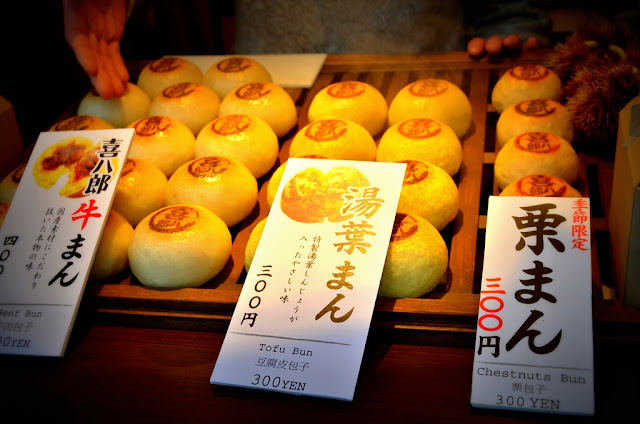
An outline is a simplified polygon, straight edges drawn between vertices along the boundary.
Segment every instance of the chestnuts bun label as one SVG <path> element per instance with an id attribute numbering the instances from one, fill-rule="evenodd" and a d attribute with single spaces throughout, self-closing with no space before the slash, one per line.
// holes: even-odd
<path id="1" fill-rule="evenodd" d="M 567 197 L 489 196 L 488 202 L 483 264 L 480 285 L 472 378 L 471 405 L 475 407 L 561 414 L 594 415 L 594 355 L 592 311 L 592 230 L 590 199 L 586 197 L 574 198 Z M 540 406 L 541 399 L 536 396 L 530 397 L 512 389 L 523 383 L 523 377 L 544 385 L 544 399 L 550 403 L 545 407 Z M 544 177 L 535 177 L 536 184 L 548 179 Z"/>
<path id="2" fill-rule="evenodd" d="M 110 247 L 99 249 L 100 240 L 109 238 L 113 228 L 106 222 L 134 133 L 134 129 L 107 129 L 103 130 L 49 131 L 40 133 L 26 166 L 17 169 L 2 182 L 2 192 L 11 197 L 11 203 L 0 229 L 0 239 L 4 241 L 0 259 L 0 307 L 5 317 L 11 317 L 12 327 L 0 326 L 0 354 L 48 356 L 63 356 L 80 301 L 94 262 L 101 271 L 97 275 L 101 277 L 121 269 L 126 259 L 123 248 L 127 245 L 125 238 L 117 237 L 117 244 L 107 243 Z M 29 328 L 28 332 L 15 332 L 15 327 Z M 121 224 L 129 226 L 122 218 Z"/>
<path id="3" fill-rule="evenodd" d="M 289 158 L 267 219 L 254 228 L 250 248 L 245 250 L 247 276 L 211 378 L 212 383 L 255 388 L 255 374 L 264 375 L 265 369 L 256 359 L 277 352 L 282 361 L 305 363 L 304 373 L 297 373 L 296 394 L 348 400 L 352 399 L 392 232 L 406 164 L 362 161 L 306 158 Z M 291 369 L 269 368 L 269 381 L 280 382 L 291 379 Z M 291 393 L 292 387 L 279 383 L 260 387 Z M 322 132 L 321 139 L 334 131 Z"/>

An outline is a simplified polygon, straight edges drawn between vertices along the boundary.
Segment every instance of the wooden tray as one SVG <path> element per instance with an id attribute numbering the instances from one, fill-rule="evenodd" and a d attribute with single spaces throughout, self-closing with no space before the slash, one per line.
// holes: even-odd
<path id="1" fill-rule="evenodd" d="M 425 297 L 416 299 L 394 299 L 378 298 L 371 326 L 407 340 L 472 344 L 475 333 L 483 255 L 487 202 L 489 195 L 498 193 L 493 180 L 493 163 L 495 156 L 495 125 L 498 115 L 489 103 L 492 87 L 503 72 L 519 63 L 535 63 L 548 65 L 549 52 L 528 53 L 517 59 L 504 59 L 494 64 L 487 60 L 471 61 L 461 52 L 437 55 L 403 56 L 329 56 L 313 87 L 309 89 L 289 89 L 299 112 L 298 126 L 281 140 L 280 163 L 287 159 L 291 139 L 297 130 L 307 124 L 307 111 L 313 96 L 325 86 L 338 81 L 357 80 L 369 83 L 380 90 L 389 103 L 400 89 L 416 80 L 429 77 L 449 80 L 460 87 L 469 97 L 473 112 L 473 126 L 461 140 L 463 147 L 463 164 L 456 178 L 460 194 L 460 210 L 456 219 L 442 233 L 450 249 L 449 269 L 447 282 Z M 234 239 L 231 259 L 220 275 L 202 287 L 167 291 L 150 289 L 142 286 L 130 275 L 118 276 L 105 283 L 88 285 L 83 303 L 108 323 L 117 324 L 224 331 L 231 317 L 245 278 L 243 261 L 246 242 L 255 224 L 269 213 L 266 204 L 266 185 L 271 173 L 260 180 L 259 203 L 250 217 L 233 229 Z M 580 154 L 582 165 L 577 187 L 584 195 L 591 196 L 593 213 L 593 312 L 596 337 L 638 337 L 640 326 L 640 312 L 623 306 L 616 299 L 606 299 L 602 292 L 610 293 L 614 283 L 611 277 L 607 215 L 610 198 L 613 164 L 601 159 Z"/>

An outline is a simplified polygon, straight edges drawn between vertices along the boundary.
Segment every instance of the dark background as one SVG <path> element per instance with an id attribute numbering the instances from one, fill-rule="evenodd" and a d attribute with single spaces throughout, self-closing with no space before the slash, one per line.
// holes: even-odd
<path id="1" fill-rule="evenodd" d="M 90 81 L 76 61 L 73 53 L 64 38 L 62 2 L 58 0 L 43 0 L 37 1 L 14 0 L 4 3 L 0 9 L 0 41 L 2 48 L 0 71 L 0 94 L 13 104 L 24 145 L 33 143 L 40 132 L 48 129 L 66 109 L 83 97 L 91 88 Z M 152 59 L 171 54 L 221 54 L 231 51 L 233 41 L 232 28 L 223 31 L 223 26 L 233 23 L 233 1 L 188 0 L 179 1 L 138 1 L 126 25 L 121 47 L 124 60 Z"/>
<path id="2" fill-rule="evenodd" d="M 65 111 L 78 102 L 91 88 L 89 80 L 77 63 L 71 50 L 64 40 L 62 0 L 12 0 L 4 3 L 0 9 L 0 41 L 2 48 L 2 64 L 0 68 L 0 94 L 13 104 L 24 145 L 33 143 L 40 132 L 48 129 Z M 121 47 L 125 60 L 148 60 L 171 54 L 234 54 L 235 22 L 234 0 L 136 0 L 135 7 L 126 25 Z M 613 1 L 599 8 L 587 8 L 578 1 L 562 1 L 538 0 L 549 10 L 553 21 L 552 40 L 558 42 L 583 23 L 596 16 L 612 16 L 622 10 L 635 10 L 636 29 L 640 10 L 640 1 Z"/>

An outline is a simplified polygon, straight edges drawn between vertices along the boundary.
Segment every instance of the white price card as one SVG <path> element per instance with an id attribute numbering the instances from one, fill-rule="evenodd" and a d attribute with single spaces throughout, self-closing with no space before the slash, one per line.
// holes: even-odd
<path id="1" fill-rule="evenodd" d="M 40 134 L 23 174 L 0 232 L 0 353 L 7 354 L 43 356 L 63 356 L 97 246 L 129 148 L 135 129 L 45 132 Z"/>
<path id="2" fill-rule="evenodd" d="M 471 404 L 476 407 L 512 409 L 526 411 L 582 415 L 594 415 L 591 254 L 590 203 L 588 198 L 518 197 L 493 197 L 489 199 L 484 258 L 474 361 Z"/>
<path id="3" fill-rule="evenodd" d="M 322 159 L 289 159 L 278 190 L 212 374 L 210 383 L 238 386 L 305 395 L 352 400 L 394 222 L 406 164 L 326 160 Z"/>

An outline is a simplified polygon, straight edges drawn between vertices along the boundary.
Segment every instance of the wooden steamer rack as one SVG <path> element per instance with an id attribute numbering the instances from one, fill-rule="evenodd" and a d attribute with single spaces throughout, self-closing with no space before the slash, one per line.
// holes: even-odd
<path id="1" fill-rule="evenodd" d="M 287 159 L 291 140 L 297 130 L 307 124 L 308 107 L 315 94 L 327 85 L 339 81 L 358 80 L 370 84 L 380 90 L 389 104 L 399 90 L 411 82 L 425 78 L 445 79 L 459 86 L 468 96 L 472 105 L 473 121 L 471 129 L 461 139 L 463 150 L 463 162 L 459 173 L 454 177 L 460 192 L 460 208 L 456 219 L 441 232 L 450 250 L 447 281 L 422 298 L 412 299 L 377 298 L 371 327 L 395 341 L 473 345 L 477 318 L 488 196 L 499 193 L 493 179 L 493 164 L 496 152 L 495 127 L 498 115 L 490 104 L 491 89 L 501 74 L 517 64 L 530 63 L 549 65 L 549 51 L 539 51 L 494 63 L 488 60 L 472 61 L 462 52 L 433 55 L 387 56 L 329 56 L 311 89 L 288 89 L 298 109 L 298 125 L 282 139 L 278 165 Z M 225 331 L 232 315 L 246 275 L 244 268 L 244 250 L 252 228 L 268 214 L 266 191 L 270 173 L 260 179 L 259 203 L 249 217 L 231 230 L 234 238 L 231 258 L 224 269 L 215 279 L 200 287 L 175 290 L 155 290 L 143 286 L 130 274 L 116 276 L 102 283 L 88 283 L 81 310 L 90 311 L 99 321 L 111 325 L 120 325 L 210 331 Z M 592 250 L 594 334 L 596 338 L 639 338 L 640 311 L 623 306 L 614 296 L 607 296 L 615 285 L 611 267 L 607 218 L 610 201 L 613 163 L 597 157 L 591 157 L 579 152 L 581 167 L 576 188 L 585 196 L 591 196 L 592 212 Z M 141 70 L 145 63 L 141 62 L 132 66 L 132 73 Z"/>

